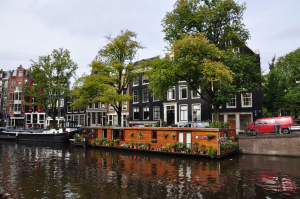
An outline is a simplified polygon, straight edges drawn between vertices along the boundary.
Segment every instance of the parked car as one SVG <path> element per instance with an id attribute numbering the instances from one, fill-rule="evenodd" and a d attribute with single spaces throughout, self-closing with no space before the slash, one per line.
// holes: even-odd
<path id="1" fill-rule="evenodd" d="M 205 121 L 201 122 L 190 122 L 186 123 L 180 127 L 189 128 L 206 128 L 204 127 L 209 126 L 209 122 L 208 121 Z"/>
<path id="2" fill-rule="evenodd" d="M 11 129 L 15 129 L 15 127 L 13 126 L 7 126 L 3 128 L 6 130 Z"/>
<path id="3" fill-rule="evenodd" d="M 251 131 L 251 135 L 257 135 L 257 134 L 260 130 L 260 133 L 270 133 L 274 132 L 275 129 L 276 131 L 276 125 L 280 125 L 280 129 L 282 133 L 286 134 L 289 133 L 289 128 L 290 126 L 294 126 L 294 122 L 291 116 L 286 116 L 282 117 L 278 117 L 264 118 L 258 119 L 247 127 L 247 131 Z"/>

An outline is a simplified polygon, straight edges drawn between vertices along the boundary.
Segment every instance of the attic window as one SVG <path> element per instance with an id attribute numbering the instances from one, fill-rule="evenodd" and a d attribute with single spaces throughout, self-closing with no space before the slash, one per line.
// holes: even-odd
<path id="1" fill-rule="evenodd" d="M 23 75 L 23 71 L 22 70 L 18 70 L 18 77 L 22 77 Z"/>

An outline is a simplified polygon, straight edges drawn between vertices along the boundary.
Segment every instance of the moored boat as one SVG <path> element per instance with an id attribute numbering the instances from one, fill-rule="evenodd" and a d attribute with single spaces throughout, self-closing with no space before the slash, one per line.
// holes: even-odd
<path id="1" fill-rule="evenodd" d="M 44 130 L 17 130 L 13 129 L 11 130 L 2 130 L 0 133 L 0 139 L 11 139 L 21 141 L 29 141 L 48 142 L 69 142 L 68 134 L 67 132 L 63 132 L 62 129 L 58 130 L 54 129 Z"/>
<path id="2" fill-rule="evenodd" d="M 106 127 L 101 127 L 97 126 L 92 128 L 82 127 L 82 138 L 86 139 L 87 145 L 97 147 L 108 147 L 118 149 L 148 151 L 160 153 L 163 151 L 174 155 L 185 155 L 202 157 L 221 158 L 237 152 L 238 144 L 235 140 L 235 129 L 231 128 L 226 128 L 222 129 L 218 128 L 187 128 L 153 127 L 120 127 L 116 126 Z"/>

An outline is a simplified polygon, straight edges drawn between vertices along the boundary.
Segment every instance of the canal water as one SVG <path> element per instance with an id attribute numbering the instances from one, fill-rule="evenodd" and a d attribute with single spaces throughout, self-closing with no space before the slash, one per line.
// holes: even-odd
<path id="1" fill-rule="evenodd" d="M 238 198 L 264 198 L 268 199 L 283 198 L 300 198 L 300 158 L 294 158 L 237 154 L 223 159 L 191 158 L 193 157 L 178 156 L 130 151 L 123 151 L 106 148 L 85 148 L 75 147 L 67 144 L 32 143 L 28 142 L 0 141 L 0 193 L 5 194 L 10 198 L 125 198 L 135 199 L 154 198 Z"/>

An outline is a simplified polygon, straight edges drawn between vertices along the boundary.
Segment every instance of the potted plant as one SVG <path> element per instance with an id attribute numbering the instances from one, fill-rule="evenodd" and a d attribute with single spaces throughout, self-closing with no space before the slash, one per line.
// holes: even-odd
<path id="1" fill-rule="evenodd" d="M 140 131 L 138 134 L 138 136 L 141 140 L 142 139 L 142 135 Z"/>
<path id="2" fill-rule="evenodd" d="M 210 156 L 212 157 L 210 158 L 214 158 L 217 152 L 217 151 L 216 147 L 212 147 L 210 144 L 208 151 L 207 155 L 208 154 Z"/>
<path id="3" fill-rule="evenodd" d="M 140 142 L 137 143 L 137 148 L 140 149 L 142 145 L 142 143 Z"/>
<path id="4" fill-rule="evenodd" d="M 172 144 L 171 146 L 170 144 L 171 152 L 175 152 L 176 150 L 176 144 Z"/>
<path id="5" fill-rule="evenodd" d="M 206 150 L 206 148 L 204 144 L 202 144 L 199 149 L 199 151 L 201 155 L 205 154 Z"/>
<path id="6" fill-rule="evenodd" d="M 130 148 L 133 148 L 133 142 L 129 142 L 128 145 L 129 143 Z"/>
<path id="7" fill-rule="evenodd" d="M 115 145 L 118 145 L 119 144 L 119 140 L 117 139 L 114 140 Z"/>
<path id="8" fill-rule="evenodd" d="M 132 138 L 133 134 L 132 131 L 131 133 L 130 131 L 129 136 L 131 136 Z"/>
<path id="9" fill-rule="evenodd" d="M 125 148 L 129 148 L 129 144 L 123 143 L 125 144 L 120 145 Z"/>
<path id="10" fill-rule="evenodd" d="M 190 147 L 186 149 L 187 153 L 192 153 L 192 149 Z"/>
<path id="11" fill-rule="evenodd" d="M 137 149 L 138 147 L 138 142 L 135 142 L 134 145 L 134 149 Z"/>
<path id="12" fill-rule="evenodd" d="M 149 150 L 150 148 L 150 144 L 148 142 L 144 145 L 146 150 Z"/>
<path id="13" fill-rule="evenodd" d="M 216 135 L 208 133 L 206 137 L 207 137 L 208 140 L 212 139 L 216 137 Z"/>
<path id="14" fill-rule="evenodd" d="M 114 146 L 114 141 L 113 140 L 109 142 L 109 146 L 112 147 L 110 146 Z"/>
<path id="15" fill-rule="evenodd" d="M 158 141 L 155 139 L 151 139 L 152 144 L 153 143 L 156 143 Z"/>
<path id="16" fill-rule="evenodd" d="M 168 133 L 163 133 L 164 140 L 165 138 L 166 140 L 166 138 L 168 135 Z"/>
<path id="17" fill-rule="evenodd" d="M 171 139 L 172 137 L 174 139 L 176 136 L 175 132 L 174 134 L 173 132 L 171 135 Z"/>

